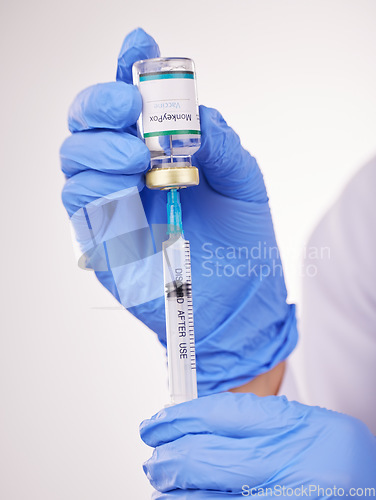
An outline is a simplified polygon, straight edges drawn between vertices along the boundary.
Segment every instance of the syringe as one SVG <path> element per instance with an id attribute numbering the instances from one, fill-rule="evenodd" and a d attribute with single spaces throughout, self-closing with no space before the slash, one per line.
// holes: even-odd
<path id="1" fill-rule="evenodd" d="M 180 197 L 177 189 L 171 189 L 167 193 L 168 231 L 169 239 L 163 243 L 163 260 L 165 296 L 166 326 L 169 384 L 171 404 L 176 404 L 197 398 L 197 390 L 196 367 L 192 295 L 190 246 L 188 241 L 184 239 L 182 224 Z"/>
<path id="2" fill-rule="evenodd" d="M 138 135 L 143 139 L 151 154 L 150 169 L 146 172 L 145 181 L 148 188 L 167 190 L 168 204 L 168 239 L 163 245 L 163 256 L 169 383 L 172 405 L 197 398 L 197 390 L 191 276 L 190 248 L 189 243 L 184 237 L 182 226 L 180 198 L 178 189 L 199 185 L 199 169 L 192 165 L 192 155 L 199 150 L 201 143 L 201 134 L 195 68 L 192 60 L 185 58 L 156 58 L 137 61 L 132 66 L 133 83 L 137 86 L 142 98 L 142 112 L 138 120 Z"/>

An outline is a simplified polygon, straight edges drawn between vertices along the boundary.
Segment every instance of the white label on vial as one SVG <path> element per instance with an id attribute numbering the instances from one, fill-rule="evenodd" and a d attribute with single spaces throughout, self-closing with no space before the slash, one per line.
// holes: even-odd
<path id="1" fill-rule="evenodd" d="M 146 74 L 140 76 L 139 88 L 143 101 L 142 121 L 143 125 L 143 134 L 145 138 L 156 136 L 184 134 L 195 134 L 200 135 L 200 124 L 196 96 L 194 76 L 192 72 L 173 72 L 165 72 Z"/>

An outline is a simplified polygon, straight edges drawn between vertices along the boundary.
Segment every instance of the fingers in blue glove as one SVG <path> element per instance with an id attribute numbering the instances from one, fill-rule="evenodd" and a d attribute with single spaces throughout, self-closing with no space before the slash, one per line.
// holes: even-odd
<path id="1" fill-rule="evenodd" d="M 142 106 L 142 99 L 137 87 L 119 81 L 100 84 L 95 85 L 85 89 L 78 94 L 70 107 L 68 115 L 68 123 L 69 129 L 72 133 L 96 128 L 103 129 L 123 130 L 132 125 L 136 122 L 141 112 Z"/>
<path id="2" fill-rule="evenodd" d="M 294 423 L 294 416 L 290 404 L 285 397 L 279 397 L 271 396 L 260 398 L 252 394 L 235 394 L 227 392 L 204 397 L 195 400 L 170 407 L 162 410 L 150 419 L 143 422 L 140 427 L 140 434 L 143 441 L 149 446 L 156 447 L 180 438 L 188 434 L 212 434 L 235 438 L 243 438 L 265 427 L 265 422 L 282 430 Z M 252 413 L 245 419 L 243 415 L 249 411 L 250 399 L 252 403 Z M 231 407 L 231 412 L 223 413 L 223 408 L 227 406 Z M 284 408 L 289 408 L 289 412 L 283 412 Z M 238 425 L 241 420 L 243 425 Z"/>
<path id="3" fill-rule="evenodd" d="M 150 159 L 150 152 L 142 141 L 132 135 L 110 131 L 96 131 L 92 130 L 71 135 L 65 140 L 60 149 L 61 169 L 68 178 L 77 174 L 85 170 L 94 170 L 116 174 L 132 174 L 142 172 L 147 169 Z"/>
<path id="4" fill-rule="evenodd" d="M 67 211 L 70 218 L 80 209 L 86 206 L 95 200 L 106 197 L 123 190 L 136 187 L 139 192 L 144 188 L 144 181 L 143 174 L 123 175 L 115 175 L 111 173 L 107 173 L 90 170 L 81 172 L 67 180 L 63 188 L 62 195 L 62 199 L 64 206 Z M 124 216 L 129 216 L 129 214 L 124 214 Z M 137 214 L 132 214 L 135 218 Z"/>
<path id="5" fill-rule="evenodd" d="M 132 83 L 132 66 L 136 61 L 140 60 L 160 57 L 159 47 L 153 38 L 149 35 L 141 28 L 138 28 L 127 35 L 122 45 L 118 58 L 118 63 L 116 79 L 127 83 Z"/>
<path id="6" fill-rule="evenodd" d="M 297 412 L 291 409 L 286 398 L 269 397 L 260 398 L 252 394 L 243 394 L 221 393 L 164 409 L 149 420 L 144 421 L 140 428 L 141 437 L 145 443 L 156 448 L 151 459 L 144 464 L 144 470 L 151 484 L 159 491 L 166 492 L 175 488 L 225 491 L 235 493 L 241 493 L 241 485 L 248 483 L 262 456 L 267 456 L 270 450 L 267 446 L 264 450 L 255 448 L 253 436 L 265 435 L 265 425 L 272 426 L 282 434 L 296 423 Z M 228 464 L 236 464 L 236 474 L 233 468 Z M 269 470 L 264 466 L 264 472 L 267 476 Z M 252 412 L 248 409 L 252 403 Z"/>
<path id="7" fill-rule="evenodd" d="M 143 465 L 144 471 L 152 486 L 159 491 L 164 492 L 176 489 L 190 489 L 224 491 L 235 493 L 241 492 L 241 486 L 248 483 L 250 479 L 254 479 L 253 472 L 263 453 L 252 445 L 252 438 L 236 439 L 210 434 L 197 434 L 193 435 L 189 434 L 172 442 L 160 446 L 155 449 L 151 458 Z M 264 455 L 268 454 L 271 450 L 265 450 Z M 236 464 L 236 468 L 232 468 L 231 464 Z"/>

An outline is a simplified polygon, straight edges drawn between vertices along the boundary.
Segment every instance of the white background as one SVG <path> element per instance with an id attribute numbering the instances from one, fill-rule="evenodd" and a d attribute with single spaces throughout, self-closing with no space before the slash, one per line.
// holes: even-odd
<path id="1" fill-rule="evenodd" d="M 139 441 L 138 423 L 162 407 L 167 402 L 165 355 L 151 332 L 124 311 L 96 281 L 94 276 L 77 268 L 72 251 L 67 219 L 59 197 L 64 180 L 59 170 L 58 150 L 66 134 L 67 108 L 77 92 L 88 85 L 115 79 L 117 55 L 125 34 L 140 25 L 158 40 L 163 55 L 192 57 L 196 63 L 200 103 L 219 108 L 230 125 L 240 134 L 243 144 L 257 157 L 266 178 L 278 240 L 283 254 L 290 299 L 299 302 L 300 253 L 311 230 L 349 178 L 375 152 L 376 72 L 376 2 L 372 0 L 206 0 L 185 2 L 108 0 L 2 1 L 0 16 L 1 57 L 0 104 L 2 195 L 0 367 L 0 499 L 5 500 L 108 500 L 148 498 L 150 487 L 140 467 L 151 451 Z"/>

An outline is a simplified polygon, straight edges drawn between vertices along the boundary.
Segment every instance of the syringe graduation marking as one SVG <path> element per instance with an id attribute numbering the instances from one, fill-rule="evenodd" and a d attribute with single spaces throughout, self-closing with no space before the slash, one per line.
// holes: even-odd
<path id="1" fill-rule="evenodd" d="M 187 296 L 188 312 L 188 325 L 190 346 L 191 368 L 196 370 L 195 342 L 194 332 L 193 313 L 192 296 L 192 292 Z M 185 252 L 186 277 L 190 285 L 190 291 L 192 290 L 191 279 L 191 268 L 190 247 L 188 242 L 184 242 Z"/>

